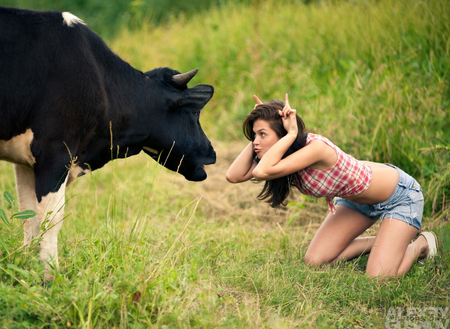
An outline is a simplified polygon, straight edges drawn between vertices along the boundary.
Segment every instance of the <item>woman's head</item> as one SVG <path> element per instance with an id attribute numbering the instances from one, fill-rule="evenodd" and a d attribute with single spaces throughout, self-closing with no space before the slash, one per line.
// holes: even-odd
<path id="1" fill-rule="evenodd" d="M 260 129 L 271 130 L 270 134 L 276 134 L 276 140 L 272 145 L 278 140 L 288 133 L 284 128 L 282 119 L 279 113 L 284 107 L 284 101 L 275 100 L 268 103 L 264 103 L 256 106 L 252 112 L 248 115 L 243 124 L 244 135 L 253 143 L 254 147 L 257 151 L 260 144 L 257 133 L 261 133 Z M 266 200 L 273 208 L 278 207 L 288 197 L 293 181 L 293 174 L 275 179 L 266 181 L 263 189 L 258 196 L 258 200 Z M 284 158 L 295 152 L 305 146 L 307 134 L 305 131 L 305 125 L 297 114 L 298 135 L 296 139 L 283 156 Z M 268 150 L 261 147 L 262 153 L 256 157 L 257 153 L 255 151 L 253 155 L 257 162 L 264 154 Z M 257 128 L 255 132 L 255 127 Z"/>
<path id="2" fill-rule="evenodd" d="M 284 101 L 274 100 L 270 102 L 257 105 L 244 121 L 243 126 L 243 131 L 246 138 L 253 142 L 259 142 L 258 135 L 265 132 L 260 128 L 266 125 L 270 129 L 269 134 L 275 133 L 278 139 L 279 139 L 288 134 L 284 127 L 282 119 L 279 113 L 284 107 Z M 305 125 L 299 116 L 296 114 L 299 136 L 303 137 L 305 129 Z M 265 125 L 260 125 L 261 121 L 268 123 Z M 261 158 L 263 154 L 256 154 L 254 155 L 258 155 L 258 158 Z M 258 151 L 257 147 L 255 151 Z M 268 150 L 264 150 L 265 153 Z"/>
<path id="3" fill-rule="evenodd" d="M 284 103 L 280 101 L 271 101 L 273 102 L 257 105 L 251 113 L 247 117 L 244 121 L 243 126 L 244 134 L 249 141 L 253 141 L 255 134 L 253 130 L 254 123 L 258 120 L 263 120 L 269 122 L 271 128 L 277 135 L 280 138 L 284 136 L 287 133 L 283 126 L 281 117 L 279 111 L 283 109 Z"/>

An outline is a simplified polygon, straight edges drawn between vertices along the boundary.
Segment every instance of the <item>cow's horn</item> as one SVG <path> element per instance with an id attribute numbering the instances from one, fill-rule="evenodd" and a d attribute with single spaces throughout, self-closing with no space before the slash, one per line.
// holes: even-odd
<path id="1" fill-rule="evenodd" d="M 179 85 L 185 85 L 195 76 L 198 71 L 198 68 L 197 68 L 193 70 L 185 73 L 173 75 L 173 81 L 177 83 Z"/>

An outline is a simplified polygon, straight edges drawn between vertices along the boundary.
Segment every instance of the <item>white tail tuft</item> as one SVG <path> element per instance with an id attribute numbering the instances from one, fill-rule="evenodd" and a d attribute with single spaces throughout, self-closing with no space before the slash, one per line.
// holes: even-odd
<path id="1" fill-rule="evenodd" d="M 84 21 L 72 14 L 68 12 L 64 12 L 63 11 L 62 16 L 64 20 L 64 25 L 65 23 L 68 27 L 72 27 L 76 24 L 81 24 L 85 25 Z"/>

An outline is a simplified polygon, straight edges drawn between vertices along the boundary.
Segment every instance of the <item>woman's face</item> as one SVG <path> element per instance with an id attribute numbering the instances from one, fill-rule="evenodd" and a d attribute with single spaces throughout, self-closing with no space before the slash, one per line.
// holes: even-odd
<path id="1" fill-rule="evenodd" d="M 268 150 L 280 139 L 274 130 L 270 126 L 269 122 L 261 119 L 259 119 L 254 122 L 253 127 L 253 131 L 255 135 L 253 142 L 253 148 L 257 155 L 260 160 Z"/>

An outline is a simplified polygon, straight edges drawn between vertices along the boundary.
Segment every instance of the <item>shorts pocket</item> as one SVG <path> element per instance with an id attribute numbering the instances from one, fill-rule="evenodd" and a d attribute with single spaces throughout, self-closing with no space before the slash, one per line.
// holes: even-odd
<path id="1" fill-rule="evenodd" d="M 422 190 L 418 191 L 414 189 L 411 189 L 407 195 L 407 196 L 411 203 L 413 203 L 422 202 L 423 204 L 424 199 L 423 195 L 421 191 Z"/>
<path id="2" fill-rule="evenodd" d="M 413 191 L 421 192 L 422 190 L 422 189 L 420 185 L 416 180 L 411 177 L 411 179 L 405 182 L 402 181 L 398 183 L 398 185 L 406 189 L 415 190 Z"/>

